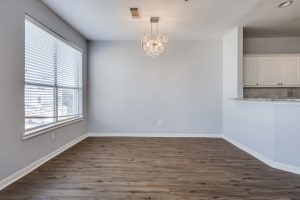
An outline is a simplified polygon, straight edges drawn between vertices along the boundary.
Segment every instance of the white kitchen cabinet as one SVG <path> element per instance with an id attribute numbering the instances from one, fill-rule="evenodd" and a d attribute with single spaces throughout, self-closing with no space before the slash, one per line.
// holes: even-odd
<path id="1" fill-rule="evenodd" d="M 280 54 L 282 55 L 270 54 L 263 55 L 257 54 L 249 54 L 244 56 L 244 76 L 243 74 L 244 82 L 244 86 L 247 87 L 300 87 L 300 55 Z"/>
<path id="2" fill-rule="evenodd" d="M 253 86 L 258 85 L 257 78 L 257 58 L 253 57 L 245 57 L 244 60 L 244 77 L 243 75 L 244 85 L 247 86 Z"/>
<path id="3" fill-rule="evenodd" d="M 259 58 L 258 59 L 258 84 L 261 86 L 272 86 L 279 85 L 280 83 L 279 76 L 280 78 L 280 72 L 278 62 L 278 58 L 274 57 L 261 57 Z"/>
<path id="4" fill-rule="evenodd" d="M 283 86 L 294 86 L 299 84 L 299 58 L 297 57 L 282 57 L 279 59 L 279 63 L 281 71 L 281 81 L 280 81 Z"/>

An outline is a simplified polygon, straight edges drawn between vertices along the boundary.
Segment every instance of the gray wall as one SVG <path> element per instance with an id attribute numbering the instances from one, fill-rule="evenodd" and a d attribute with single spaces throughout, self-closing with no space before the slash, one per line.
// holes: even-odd
<path id="1" fill-rule="evenodd" d="M 56 134 L 56 140 L 51 140 L 51 134 L 47 133 L 30 139 L 22 142 L 22 135 L 24 131 L 24 38 L 24 18 L 26 12 L 39 21 L 56 32 L 60 34 L 84 50 L 83 61 L 83 77 L 84 97 L 87 97 L 87 86 L 86 82 L 87 70 L 87 44 L 86 40 L 52 13 L 38 0 L 0 0 L 0 64 L 1 68 L 0 79 L 0 95 L 1 93 L 0 103 L 0 180 L 5 178 L 69 142 L 86 133 L 87 125 L 87 98 L 84 98 L 84 121 L 54 130 Z"/>
<path id="2" fill-rule="evenodd" d="M 300 37 L 282 37 L 278 38 L 245 38 L 244 41 L 244 53 L 249 54 L 284 54 L 293 53 L 297 54 L 300 53 Z"/>
<path id="3" fill-rule="evenodd" d="M 89 46 L 89 121 L 88 131 L 91 133 L 147 133 L 203 133 L 208 134 L 212 133 L 216 134 L 221 133 L 222 128 L 222 40 L 203 40 L 198 42 L 190 41 L 185 41 L 170 42 L 166 51 L 158 58 L 146 57 L 141 50 L 140 42 L 92 42 Z M 158 125 L 159 120 L 163 121 L 163 126 Z"/>

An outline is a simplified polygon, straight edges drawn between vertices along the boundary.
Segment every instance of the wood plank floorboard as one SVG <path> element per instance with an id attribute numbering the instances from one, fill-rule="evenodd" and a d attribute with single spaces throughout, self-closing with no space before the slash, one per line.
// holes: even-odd
<path id="1" fill-rule="evenodd" d="M 97 199 L 106 200 L 142 200 L 158 200 L 162 199 L 175 200 L 189 199 L 194 200 L 208 200 L 212 199 L 225 200 L 300 200 L 300 176 L 271 168 L 222 139 L 200 138 L 88 138 L 51 160 L 21 179 L 0 191 L 0 200 L 18 199 L 45 200 L 64 199 L 93 200 Z"/>

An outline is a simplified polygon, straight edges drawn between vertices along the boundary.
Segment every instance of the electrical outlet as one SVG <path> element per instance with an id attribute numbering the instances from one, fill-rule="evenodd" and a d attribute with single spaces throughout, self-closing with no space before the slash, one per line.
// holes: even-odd
<path id="1" fill-rule="evenodd" d="M 163 121 L 159 120 L 161 121 L 158 121 L 158 125 L 161 126 L 163 125 Z"/>
<path id="2" fill-rule="evenodd" d="M 56 134 L 54 133 L 53 132 L 51 136 L 52 140 L 55 140 L 56 138 Z"/>

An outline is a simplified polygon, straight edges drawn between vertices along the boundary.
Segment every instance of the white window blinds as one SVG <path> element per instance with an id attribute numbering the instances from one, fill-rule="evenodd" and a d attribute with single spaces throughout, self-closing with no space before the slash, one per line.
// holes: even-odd
<path id="1" fill-rule="evenodd" d="M 25 134 L 29 132 L 69 120 L 80 118 L 82 115 L 82 82 L 81 78 L 82 74 L 82 53 L 75 48 L 65 42 L 53 33 L 30 18 L 26 16 L 25 21 Z"/>

